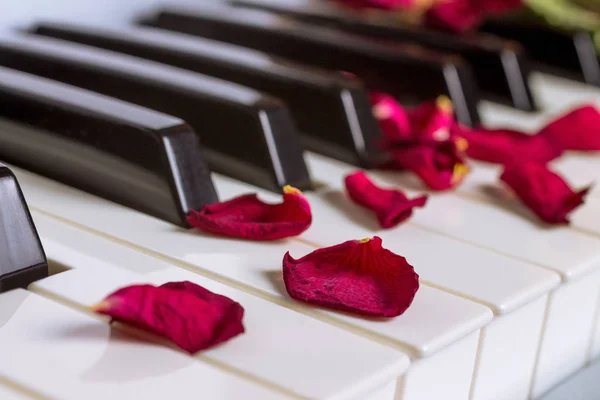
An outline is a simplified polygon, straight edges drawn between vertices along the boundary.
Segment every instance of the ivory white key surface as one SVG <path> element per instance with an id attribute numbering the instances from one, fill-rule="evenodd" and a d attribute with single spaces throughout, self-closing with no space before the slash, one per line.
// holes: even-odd
<path id="1" fill-rule="evenodd" d="M 227 296 L 240 303 L 245 309 L 244 323 L 246 332 L 221 346 L 198 354 L 197 356 L 261 381 L 302 398 L 329 399 L 353 399 L 360 400 L 401 377 L 408 366 L 408 357 L 401 353 L 332 326 L 206 278 L 157 259 L 51 219 L 34 211 L 32 215 L 42 240 L 49 262 L 55 270 L 72 269 L 30 285 L 31 290 L 83 307 L 88 307 L 100 301 L 111 292 L 130 284 L 147 283 L 158 285 L 171 281 L 192 281 L 216 293 Z M 387 399 L 394 398 L 392 390 Z"/>
<path id="2" fill-rule="evenodd" d="M 313 247 L 293 241 L 263 244 L 217 238 L 178 228 L 158 220 L 64 186 L 13 167 L 30 206 L 34 211 L 38 206 L 48 212 L 144 248 L 146 252 L 159 256 L 166 256 L 174 265 L 222 280 L 229 285 L 239 287 L 275 302 L 337 325 L 341 325 L 364 336 L 375 337 L 397 348 L 419 354 L 439 348 L 443 343 L 449 345 L 475 333 L 493 317 L 491 311 L 482 305 L 424 286 L 410 309 L 417 310 L 386 322 L 366 321 L 360 326 L 342 318 L 341 314 L 326 313 L 290 300 L 282 289 L 279 277 L 283 254 L 288 250 L 298 257 L 315 249 Z M 444 363 L 438 365 L 438 374 L 457 374 L 469 384 L 472 376 L 472 367 L 461 371 Z M 431 293 L 437 293 L 436 301 L 456 305 L 441 311 L 437 303 L 429 300 Z M 474 362 L 477 347 L 474 343 L 469 354 Z M 381 328 L 385 325 L 395 326 L 387 331 Z M 454 385 L 446 390 L 466 387 Z M 419 332 L 427 333 L 421 339 Z M 401 327 L 409 325 L 410 331 Z M 458 398 L 466 394 L 460 393 Z"/>
<path id="3" fill-rule="evenodd" d="M 287 397 L 223 371 L 178 352 L 155 344 L 135 339 L 90 316 L 24 290 L 19 289 L 0 295 L 0 353 L 4 362 L 0 362 L 0 374 L 22 386 L 28 387 L 51 398 L 64 400 L 146 399 L 193 399 L 202 398 L 238 400 L 242 398 L 263 399 L 283 399 Z"/>
<path id="4" fill-rule="evenodd" d="M 595 308 L 591 299 L 598 299 L 598 276 L 594 274 L 558 290 L 551 298 L 551 310 L 545 325 L 555 333 L 546 335 L 541 348 L 537 373 L 531 393 L 538 396 L 583 366 L 585 362 L 598 356 L 600 352 L 598 322 L 600 303 L 596 302 Z M 483 122 L 489 127 L 506 127 L 534 133 L 550 121 L 578 106 L 585 104 L 600 106 L 600 89 L 568 80 L 535 72 L 531 78 L 532 88 L 542 108 L 541 112 L 535 115 L 523 113 L 504 107 L 488 103 L 481 107 Z M 590 153 L 568 152 L 550 164 L 553 170 L 561 174 L 574 189 L 578 190 L 585 186 L 597 183 L 600 176 L 600 153 Z M 512 202 L 513 208 L 518 210 L 526 218 L 531 217 L 530 212 L 517 204 L 516 199 L 507 197 L 504 191 L 498 191 L 498 184 L 489 184 L 498 182 L 499 168 L 481 163 L 477 163 L 474 172 L 459 191 L 471 195 L 486 197 L 486 201 Z M 588 194 L 585 204 L 570 214 L 573 228 L 596 237 L 600 237 L 600 192 L 597 186 Z M 588 347 L 568 345 L 565 337 L 572 339 L 571 343 L 588 341 Z M 563 312 L 556 311 L 564 304 L 571 304 L 571 311 L 567 311 L 570 306 L 563 306 Z M 588 332 L 590 326 L 594 327 L 591 338 Z"/>
<path id="5" fill-rule="evenodd" d="M 538 279 L 551 270 L 561 274 L 565 280 L 586 277 L 573 284 L 584 290 L 584 286 L 590 279 L 597 292 L 600 287 L 600 279 L 596 275 L 588 276 L 600 266 L 600 240 L 567 228 L 555 230 L 545 230 L 516 215 L 495 206 L 462 198 L 455 194 L 439 194 L 430 196 L 426 208 L 415 210 L 412 220 L 416 225 L 478 246 L 483 255 L 480 259 L 485 266 L 498 255 L 484 249 L 500 252 L 513 257 L 504 257 L 507 266 L 525 258 L 521 263 L 531 271 L 535 271 Z M 479 367 L 481 373 L 475 376 L 473 399 L 495 398 L 499 382 L 503 379 L 511 383 L 512 391 L 504 391 L 506 399 L 527 397 L 538 357 L 536 351 L 539 346 L 541 332 L 549 337 L 555 337 L 565 332 L 560 325 L 543 326 L 547 300 L 539 300 L 536 306 L 532 306 L 494 322 L 484 329 Z M 329 218 L 327 234 L 311 228 L 303 237 L 309 240 L 336 240 L 335 233 L 350 232 L 358 230 L 346 221 L 350 214 L 356 220 L 367 211 L 351 205 L 342 193 L 339 182 L 351 169 L 323 157 L 310 155 L 314 175 L 330 184 L 338 205 L 347 202 L 346 210 L 335 218 L 333 213 L 319 212 L 318 202 L 312 198 L 314 218 Z M 589 322 L 596 309 L 585 307 L 572 322 L 581 330 L 583 336 L 558 342 L 558 354 L 581 353 L 590 345 L 592 331 Z M 419 248 L 419 242 L 429 245 L 436 241 L 419 239 L 418 235 L 412 234 L 402 237 L 399 233 L 410 228 L 412 222 L 394 230 L 378 232 L 383 237 L 394 243 L 392 249 L 408 256 L 411 250 L 399 250 L 402 242 L 409 249 Z M 506 280 L 506 285 L 500 286 L 506 295 L 517 295 L 515 280 L 524 274 L 517 269 L 508 270 L 500 264 L 490 268 Z M 503 278 L 495 279 L 479 275 L 479 281 L 469 279 L 469 274 L 455 274 L 473 286 L 487 289 L 502 282 Z M 371 172 L 371 176 L 387 184 L 403 184 L 407 188 L 406 179 L 390 173 Z M 452 259 L 461 260 L 454 263 L 474 266 L 469 258 L 470 251 L 462 255 L 445 251 L 445 265 L 450 264 Z M 560 318 L 566 319 L 575 316 L 551 302 L 547 311 Z M 553 289 L 559 281 L 554 273 L 554 285 L 544 286 L 545 291 L 534 290 L 542 280 L 528 287 L 529 291 L 538 296 Z M 496 365 L 505 365 L 506 376 L 500 379 Z M 521 300 L 513 310 L 525 305 L 536 297 Z M 503 348 L 524 348 L 519 352 L 495 351 Z M 520 335 L 498 334 L 492 332 L 520 331 Z M 586 359 L 578 363 L 565 364 L 581 369 Z M 417 195 L 417 191 L 406 189 L 412 197 Z M 432 280 L 438 277 L 437 275 L 423 275 Z M 446 281 L 432 281 L 438 285 L 446 284 Z M 495 226 L 490 226 L 482 221 L 492 221 Z M 570 292 L 572 301 L 577 298 L 574 292 Z M 542 352 L 550 351 L 548 346 L 543 346 Z M 428 256 L 433 257 L 438 254 L 430 251 Z M 546 373 L 540 368 L 540 376 Z M 526 374 L 520 369 L 525 367 Z"/>
<path id="6" fill-rule="evenodd" d="M 26 394 L 8 385 L 0 378 L 0 399 L 5 400 L 38 400 L 33 397 Z"/>

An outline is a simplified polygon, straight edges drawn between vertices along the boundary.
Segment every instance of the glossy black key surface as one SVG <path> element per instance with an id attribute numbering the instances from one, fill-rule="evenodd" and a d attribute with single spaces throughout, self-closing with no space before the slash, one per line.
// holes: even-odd
<path id="1" fill-rule="evenodd" d="M 517 43 L 489 35 L 456 36 L 403 24 L 396 18 L 367 19 L 343 9 L 331 2 L 316 0 L 230 0 L 230 3 L 237 6 L 267 10 L 299 20 L 333 27 L 358 34 L 390 40 L 416 43 L 439 50 L 457 54 L 465 58 L 471 65 L 482 95 L 488 99 L 507 104 L 526 111 L 534 111 L 536 107 L 528 82 L 529 70 L 528 60 L 523 48 Z"/>
<path id="2" fill-rule="evenodd" d="M 30 283 L 48 277 L 48 269 L 46 257 L 36 229 L 18 182 L 16 178 L 7 166 L 0 164 L 0 293 L 17 288 L 26 288 Z M 3 128 L 0 122 L 0 134 L 3 134 Z"/>
<path id="3" fill-rule="evenodd" d="M 377 39 L 369 39 L 337 30 L 299 23 L 272 13 L 225 6 L 210 5 L 205 7 L 190 9 L 169 8 L 161 10 L 155 15 L 140 22 L 144 24 L 232 43 L 322 67 L 350 72 L 362 78 L 370 89 L 384 91 L 393 95 L 406 104 L 413 104 L 432 99 L 446 93 L 453 100 L 457 117 L 464 124 L 472 125 L 480 122 L 477 108 L 478 98 L 476 84 L 470 67 L 461 57 L 438 52 L 417 45 L 377 43 Z"/>
<path id="4" fill-rule="evenodd" d="M 199 137 L 209 168 L 213 171 L 280 193 L 281 187 L 288 184 L 304 190 L 309 189 L 311 184 L 304 158 L 299 136 L 287 109 L 280 100 L 248 88 L 210 77 L 135 57 L 65 41 L 34 35 L 22 35 L 0 38 L 0 65 L 20 70 L 77 86 L 179 117 L 189 123 Z"/>
<path id="5" fill-rule="evenodd" d="M 588 83 L 593 85 L 600 86 L 600 64 L 598 60 L 592 37 L 588 32 L 581 31 L 577 32 L 569 32 L 558 30 L 540 22 L 518 18 L 499 18 L 486 22 L 481 30 L 519 42 L 528 50 L 532 58 L 536 62 L 535 68 L 547 72 Z"/>
<path id="6" fill-rule="evenodd" d="M 186 226 L 185 215 L 193 210 L 218 200 L 196 136 L 192 129 L 180 119 L 74 87 L 11 69 L 0 67 L 0 159 L 39 174 L 179 225 Z"/>
<path id="7" fill-rule="evenodd" d="M 102 28 L 79 25 L 53 24 L 39 24 L 33 31 L 39 34 L 77 42 L 141 57 L 195 71 L 265 91 L 284 100 L 289 107 L 304 140 L 305 147 L 316 152 L 350 163 L 365 167 L 382 162 L 382 154 L 377 145 L 381 136 L 377 123 L 372 114 L 368 94 L 359 81 L 328 70 L 307 69 L 305 65 L 294 65 L 253 50 L 216 41 L 152 28 Z"/>

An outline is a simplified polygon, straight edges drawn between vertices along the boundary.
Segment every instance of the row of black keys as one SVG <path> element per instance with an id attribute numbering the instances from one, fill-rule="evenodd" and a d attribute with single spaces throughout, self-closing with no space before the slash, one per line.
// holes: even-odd
<path id="1" fill-rule="evenodd" d="M 523 48 L 505 40 L 483 35 L 459 38 L 384 21 L 365 22 L 320 0 L 234 0 L 238 6 L 268 9 L 276 14 L 214 7 L 194 12 L 187 10 L 165 10 L 136 26 L 115 30 L 101 30 L 80 26 L 42 24 L 26 32 L 0 38 L 0 159 L 184 227 L 187 212 L 217 200 L 209 169 L 275 191 L 286 183 L 310 191 L 311 181 L 303 159 L 303 147 L 365 168 L 385 160 L 377 145 L 380 134 L 369 103 L 367 88 L 388 91 L 404 103 L 419 102 L 446 92 L 454 101 L 458 120 L 470 125 L 478 123 L 476 81 L 484 96 L 526 110 L 536 109 L 527 82 L 529 70 Z M 46 258 L 18 184 L 9 169 L 0 164 L 0 291 L 26 285 L 47 275 Z M 487 28 L 522 42 L 541 64 L 592 84 L 600 82 L 596 57 L 584 34 L 560 34 L 542 27 L 511 22 L 488 24 Z M 280 17 L 284 15 L 328 27 L 305 25 Z M 551 40 L 558 59 L 539 45 Z M 338 73 L 342 70 L 355 74 L 357 79 Z M 172 33 L 179 30 L 194 36 Z"/>
<path id="2" fill-rule="evenodd" d="M 335 29 L 304 25 L 271 13 L 215 5 L 195 11 L 167 9 L 142 22 L 142 26 L 103 30 L 80 26 L 45 24 L 0 40 L 0 93 L 0 159 L 31 170 L 185 227 L 185 214 L 217 199 L 209 174 L 209 169 L 273 191 L 287 183 L 308 191 L 312 183 L 302 156 L 304 147 L 365 168 L 386 160 L 377 145 L 380 133 L 371 112 L 367 88 L 384 90 L 409 103 L 430 99 L 444 92 L 452 97 L 458 118 L 467 125 L 478 123 L 476 80 L 488 96 L 503 98 L 524 109 L 534 109 L 521 48 L 505 41 L 481 36 L 461 39 L 395 25 L 360 23 L 349 16 L 317 9 L 327 3 L 302 0 L 303 8 L 285 12 L 345 28 Z M 387 36 L 386 43 L 343 31 L 348 29 L 365 33 L 368 28 Z M 78 89 L 64 87 L 53 80 L 112 97 L 108 98 Z M 254 0 L 254 6 L 275 7 L 276 3 Z M 428 44 L 438 51 L 416 46 L 414 42 Z M 341 70 L 355 74 L 358 79 L 340 74 Z M 278 60 L 255 49 L 286 58 Z M 195 36 L 180 35 L 171 31 L 182 31 Z M 221 42 L 230 42 L 244 47 L 235 47 Z M 142 109 L 117 99 L 148 108 Z M 309 67 L 289 61 L 308 63 Z"/>

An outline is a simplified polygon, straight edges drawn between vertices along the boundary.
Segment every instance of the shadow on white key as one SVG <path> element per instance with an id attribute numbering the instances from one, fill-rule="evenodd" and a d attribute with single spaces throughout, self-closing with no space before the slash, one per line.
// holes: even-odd
<path id="1" fill-rule="evenodd" d="M 283 393 L 288 393 L 298 398 L 347 400 L 378 399 L 393 399 L 397 378 L 403 375 L 408 366 L 408 357 L 401 353 L 337 328 L 183 269 L 54 220 L 33 211 L 35 221 L 53 270 L 69 270 L 30 285 L 29 289 L 78 307 L 88 307 L 100 301 L 107 295 L 124 286 L 139 283 L 161 284 L 172 281 L 192 281 L 214 292 L 227 296 L 240 303 L 245 309 L 244 324 L 247 331 L 221 346 L 198 354 L 198 358 L 206 360 L 279 389 Z"/>
<path id="2" fill-rule="evenodd" d="M 595 238 L 568 228 L 546 229 L 515 213 L 493 204 L 470 200 L 455 194 L 430 196 L 426 207 L 415 211 L 410 223 L 394 230 L 380 232 L 383 238 L 398 244 L 398 251 L 408 255 L 425 240 L 418 240 L 419 234 L 408 233 L 411 229 L 418 232 L 415 226 L 480 247 L 479 263 L 470 255 L 478 253 L 474 250 L 450 251 L 457 246 L 433 247 L 443 249 L 428 256 L 441 258 L 439 269 L 430 275 L 423 274 L 423 278 L 438 285 L 492 304 L 498 304 L 499 297 L 492 297 L 503 291 L 506 300 L 513 298 L 513 311 L 485 329 L 495 333 L 483 334 L 483 341 L 501 341 L 483 348 L 473 390 L 473 399 L 496 398 L 501 377 L 499 370 L 506 372 L 506 379 L 519 385 L 509 387 L 516 391 L 507 395 L 506 399 L 526 398 L 530 387 L 530 378 L 534 376 L 533 394 L 539 395 L 573 372 L 583 367 L 589 358 L 588 350 L 592 339 L 596 306 L 595 302 L 581 301 L 584 297 L 596 299 L 600 285 L 600 238 Z M 319 156 L 309 155 L 314 176 L 326 181 L 334 188 L 330 193 L 338 193 L 337 205 L 342 203 L 346 197 L 336 190 L 351 168 Z M 371 176 L 384 185 L 403 187 L 411 197 L 418 194 L 401 174 L 372 172 Z M 352 228 L 345 221 L 350 214 L 357 219 L 364 211 L 345 200 L 348 208 L 328 224 L 343 232 Z M 325 240 L 333 236 L 329 231 L 326 236 L 311 228 L 303 237 L 309 240 Z M 553 289 L 558 282 L 559 273 L 565 283 L 552 292 L 546 309 L 543 294 Z M 494 272 L 495 278 L 471 271 L 483 267 L 487 273 Z M 520 344 L 525 351 L 516 351 L 514 346 L 522 338 L 529 338 Z M 314 219 L 323 218 L 324 213 L 320 216 L 313 200 Z M 452 274 L 455 268 L 463 268 L 464 274 Z M 519 297 L 519 290 L 526 290 L 528 297 Z M 445 267 L 449 269 L 445 276 L 439 272 Z M 538 338 L 543 325 L 543 335 L 540 343 Z M 401 243 L 406 243 L 406 249 L 401 248 Z M 486 363 L 486 357 L 495 362 Z M 419 254 L 427 254 L 424 248 Z M 497 368 L 504 364 L 508 368 Z"/>
<path id="3" fill-rule="evenodd" d="M 563 238 L 552 242 L 549 237 L 553 234 L 543 233 L 547 240 L 536 246 L 529 242 L 523 243 L 541 255 L 541 263 L 554 269 L 561 273 L 566 283 L 551 298 L 551 307 L 554 311 L 547 316 L 546 329 L 554 329 L 556 333 L 545 337 L 540 353 L 537 373 L 531 393 L 537 398 L 569 375 L 582 367 L 588 361 L 600 356 L 600 320 L 597 315 L 600 310 L 600 302 L 593 308 L 591 299 L 597 299 L 600 282 L 600 274 L 591 272 L 600 267 L 600 258 L 572 234 L 567 235 L 564 228 L 547 230 L 555 231 L 554 236 Z M 481 106 L 482 118 L 487 127 L 507 127 L 534 133 L 553 119 L 577 106 L 588 104 L 600 105 L 600 89 L 568 80 L 535 72 L 531 79 L 533 89 L 542 109 L 541 113 L 534 115 L 519 112 L 502 106 L 486 103 Z M 498 204 L 510 204 L 510 213 L 518 213 L 524 221 L 529 220 L 533 226 L 535 217 L 514 198 L 502 197 L 498 182 L 500 168 L 476 161 L 473 173 L 457 191 L 463 195 Z M 596 183 L 600 180 L 600 154 L 569 152 L 550 164 L 552 169 L 563 175 L 575 190 L 579 190 L 585 186 Z M 600 191 L 597 187 L 589 193 L 585 203 L 571 214 L 572 228 L 591 236 L 600 237 Z M 535 261 L 534 255 L 519 251 L 520 255 Z M 588 331 L 591 325 L 593 334 L 591 340 Z"/>
<path id="4" fill-rule="evenodd" d="M 59 304 L 33 293 L 20 289 L 0 295 L 0 353 L 4 362 L 0 362 L 0 375 L 20 385 L 45 394 L 50 398 L 64 400 L 149 399 L 193 399 L 202 398 L 238 400 L 243 398 L 262 399 L 283 399 L 287 397 L 215 368 L 181 353 L 146 341 L 142 341 L 115 329 L 93 317 Z"/>
<path id="5" fill-rule="evenodd" d="M 36 176 L 15 168 L 31 208 L 37 208 L 119 239 L 145 252 L 165 259 L 179 267 L 214 278 L 277 303 L 382 342 L 401 350 L 409 351 L 414 355 L 430 355 L 420 368 L 409 371 L 406 382 L 402 387 L 405 399 L 425 399 L 450 393 L 452 398 L 466 398 L 470 387 L 480 328 L 492 318 L 491 310 L 483 306 L 424 285 L 409 310 L 403 316 L 384 322 L 356 319 L 336 313 L 327 313 L 291 300 L 285 292 L 280 278 L 283 255 L 289 250 L 294 256 L 299 257 L 315 249 L 311 246 L 292 240 L 270 243 L 247 242 L 215 237 L 181 229 L 158 220 Z M 41 237 L 52 239 L 51 231 Z M 43 233 L 43 224 L 37 227 Z M 439 384 L 431 385 L 432 380 Z"/>
<path id="6" fill-rule="evenodd" d="M 45 400 L 48 399 L 38 394 L 33 394 L 29 395 L 24 391 L 17 387 L 11 382 L 7 380 L 0 377 L 0 399 L 5 400 L 38 400 L 42 399 Z"/>

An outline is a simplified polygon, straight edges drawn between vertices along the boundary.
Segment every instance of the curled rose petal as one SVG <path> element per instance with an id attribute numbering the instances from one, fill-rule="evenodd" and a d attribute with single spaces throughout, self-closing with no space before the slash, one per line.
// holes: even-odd
<path id="1" fill-rule="evenodd" d="M 372 92 L 370 95 L 372 106 L 373 114 L 378 122 L 381 131 L 386 142 L 393 142 L 407 140 L 411 139 L 412 135 L 409 117 L 405 109 L 391 96 L 387 94 L 379 92 Z"/>
<path id="2" fill-rule="evenodd" d="M 205 206 L 198 212 L 193 210 L 187 218 L 188 222 L 191 226 L 207 232 L 220 235 L 251 240 L 276 240 L 299 235 L 310 227 L 312 220 L 312 215 L 310 205 L 308 201 L 299 190 L 286 185 L 284 189 L 283 202 L 278 204 L 272 204 L 266 203 L 259 199 L 256 194 L 244 195 L 228 201 Z"/>
<path id="3" fill-rule="evenodd" d="M 283 261 L 283 275 L 286 288 L 290 296 L 299 301 L 335 309 L 364 315 L 382 317 L 395 317 L 403 314 L 411 304 L 419 287 L 419 277 L 404 257 L 397 255 L 382 247 L 382 241 L 378 236 L 371 239 L 349 241 L 330 247 L 317 250 L 299 259 L 295 259 L 286 252 Z"/>
<path id="4" fill-rule="evenodd" d="M 483 19 L 489 16 L 506 12 L 519 8 L 523 5 L 521 0 L 446 0 L 438 2 L 428 10 L 425 16 L 425 23 L 427 27 L 458 33 L 463 33 L 475 29 Z"/>
<path id="5" fill-rule="evenodd" d="M 218 345 L 244 332 L 243 320 L 244 310 L 241 305 L 224 296 L 216 294 L 191 282 L 170 282 L 161 286 L 145 285 L 133 285 L 118 290 L 108 296 L 100 303 L 92 308 L 95 312 L 109 316 L 115 321 L 131 325 L 168 339 L 182 349 L 192 354 Z"/>
<path id="6" fill-rule="evenodd" d="M 390 144 L 421 138 L 442 141 L 450 139 L 452 128 L 455 122 L 453 104 L 447 96 L 440 96 L 434 101 L 423 103 L 411 109 L 406 109 L 391 96 L 381 92 L 371 92 L 371 99 L 374 115 L 378 121 L 385 141 Z"/>
<path id="7" fill-rule="evenodd" d="M 548 169 L 546 165 L 530 161 L 517 162 L 506 166 L 500 178 L 504 182 L 511 188 L 519 199 L 534 213 L 542 220 L 550 224 L 569 224 L 568 214 L 584 203 L 585 196 L 590 191 L 589 187 L 575 193 L 568 185 L 562 177 Z"/>
<path id="8" fill-rule="evenodd" d="M 415 136 L 439 141 L 443 141 L 451 139 L 451 127 L 455 124 L 454 113 L 454 108 L 450 99 L 446 96 L 440 96 L 434 101 L 426 102 L 410 110 L 408 114 L 412 131 Z"/>
<path id="9" fill-rule="evenodd" d="M 402 169 L 411 171 L 417 175 L 430 189 L 440 191 L 450 189 L 460 184 L 469 173 L 470 169 L 462 153 L 459 148 L 458 142 L 452 141 L 439 142 L 433 141 L 419 141 L 412 144 L 403 146 L 399 146 L 390 150 L 393 160 L 394 165 Z"/>
<path id="10" fill-rule="evenodd" d="M 531 135 L 521 132 L 509 130 L 490 130 L 482 128 L 474 129 L 458 128 L 458 124 L 454 129 L 454 133 L 465 140 L 468 144 L 466 154 L 471 158 L 492 163 L 506 164 L 513 159 L 517 159 L 535 161 L 543 163 L 548 162 L 558 157 L 562 154 L 561 150 L 545 137 L 538 135 Z"/>
<path id="11" fill-rule="evenodd" d="M 420 0 L 334 0 L 335 2 L 340 3 L 345 6 L 356 9 L 367 9 L 371 8 L 378 9 L 387 10 L 406 9 L 411 7 Z"/>
<path id="12" fill-rule="evenodd" d="M 539 135 L 547 139 L 557 147 L 564 150 L 587 151 L 600 151 L 600 114 L 595 107 L 588 105 L 577 108 L 549 124 L 539 132 Z"/>
<path id="13" fill-rule="evenodd" d="M 405 194 L 398 190 L 384 189 L 377 186 L 370 180 L 366 173 L 359 171 L 345 177 L 345 186 L 350 198 L 355 202 L 374 211 L 382 228 L 387 229 L 397 226 L 411 217 L 415 207 L 424 207 L 427 201 L 427 196 L 423 196 L 413 199 L 408 199 Z"/>

